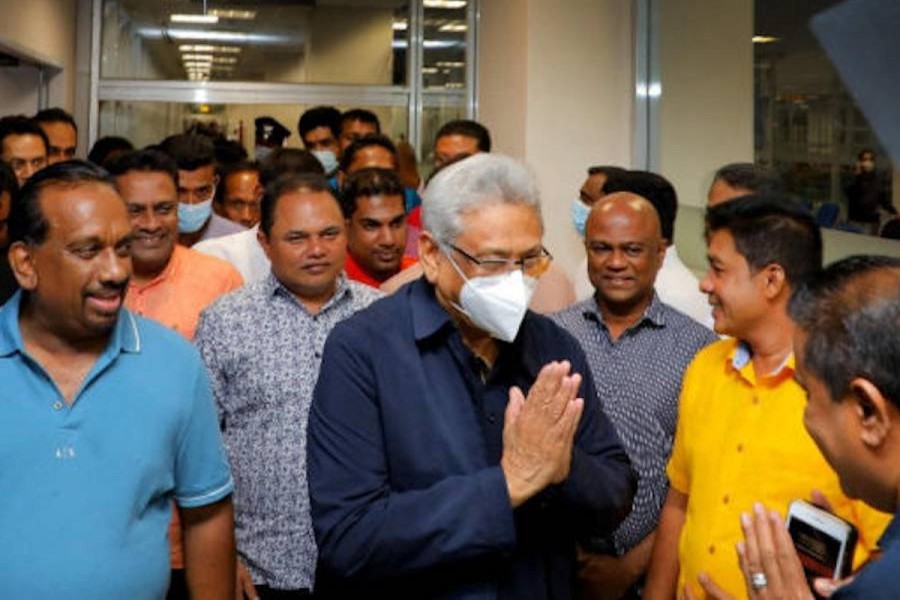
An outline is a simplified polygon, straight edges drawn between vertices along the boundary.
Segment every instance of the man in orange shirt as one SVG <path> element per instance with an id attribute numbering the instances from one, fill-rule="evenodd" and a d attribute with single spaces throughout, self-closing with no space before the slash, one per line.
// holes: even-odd
<path id="1" fill-rule="evenodd" d="M 407 224 L 403 185 L 394 171 L 377 168 L 363 168 L 348 177 L 342 195 L 342 208 L 347 223 L 348 239 L 345 271 L 349 278 L 376 288 L 388 279 L 417 262 L 414 258 L 405 255 Z"/>
<path id="2" fill-rule="evenodd" d="M 236 269 L 224 261 L 178 245 L 178 217 L 177 166 L 172 158 L 157 150 L 141 150 L 122 155 L 106 166 L 115 179 L 116 188 L 126 203 L 133 233 L 132 250 L 133 274 L 128 286 L 125 305 L 131 311 L 159 322 L 192 341 L 201 312 L 219 297 L 242 286 L 244 282 Z M 170 533 L 173 572 L 169 598 L 187 598 L 183 569 L 180 527 L 175 512 Z"/>

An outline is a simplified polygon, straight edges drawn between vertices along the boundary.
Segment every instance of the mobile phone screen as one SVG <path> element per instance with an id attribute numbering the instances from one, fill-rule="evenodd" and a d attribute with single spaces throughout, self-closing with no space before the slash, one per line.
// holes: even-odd
<path id="1" fill-rule="evenodd" d="M 791 519 L 788 529 L 798 551 L 799 557 L 808 578 L 815 577 L 822 577 L 833 578 L 841 550 L 841 541 L 820 530 L 815 528 L 799 519 Z"/>

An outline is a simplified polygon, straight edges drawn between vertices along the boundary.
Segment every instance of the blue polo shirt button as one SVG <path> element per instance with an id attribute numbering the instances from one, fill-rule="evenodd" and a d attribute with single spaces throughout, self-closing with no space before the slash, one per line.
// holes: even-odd
<path id="1" fill-rule="evenodd" d="M 52 404 L 52 408 L 57 411 L 62 410 L 63 406 L 64 406 L 62 402 L 58 401 L 57 401 Z"/>

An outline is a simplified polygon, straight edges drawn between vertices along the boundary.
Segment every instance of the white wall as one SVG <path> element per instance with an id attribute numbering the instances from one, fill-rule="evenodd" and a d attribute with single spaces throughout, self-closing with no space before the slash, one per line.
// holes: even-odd
<path id="1" fill-rule="evenodd" d="M 707 190 L 716 169 L 726 163 L 754 160 L 753 137 L 753 0 L 666 0 L 660 2 L 660 63 L 662 92 L 660 99 L 660 172 L 673 182 L 682 204 L 704 205 Z"/>
<path id="2" fill-rule="evenodd" d="M 0 0 L 0 42 L 8 42 L 44 57 L 62 66 L 63 71 L 51 79 L 49 87 L 49 106 L 58 106 L 71 111 L 74 106 L 76 1 L 69 0 Z M 35 113 L 37 108 L 37 90 L 33 83 L 34 76 L 0 68 L 0 115 L 15 112 Z"/>
<path id="3" fill-rule="evenodd" d="M 568 0 L 563 4 L 541 0 L 488 0 L 482 2 L 479 35 L 479 79 L 478 84 L 479 120 L 492 130 L 496 150 L 525 160 L 535 171 L 542 190 L 547 246 L 561 265 L 571 272 L 582 259 L 583 249 L 570 224 L 569 207 L 585 178 L 587 166 L 599 164 L 630 165 L 632 134 L 633 45 L 631 3 L 621 0 Z"/>

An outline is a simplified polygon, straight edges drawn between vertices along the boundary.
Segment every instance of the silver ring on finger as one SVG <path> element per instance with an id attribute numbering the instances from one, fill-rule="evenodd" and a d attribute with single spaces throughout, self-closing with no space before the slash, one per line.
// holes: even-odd
<path id="1" fill-rule="evenodd" d="M 750 575 L 751 583 L 751 587 L 755 590 L 760 590 L 764 588 L 768 585 L 768 581 L 765 573 L 761 572 L 755 572 Z"/>

